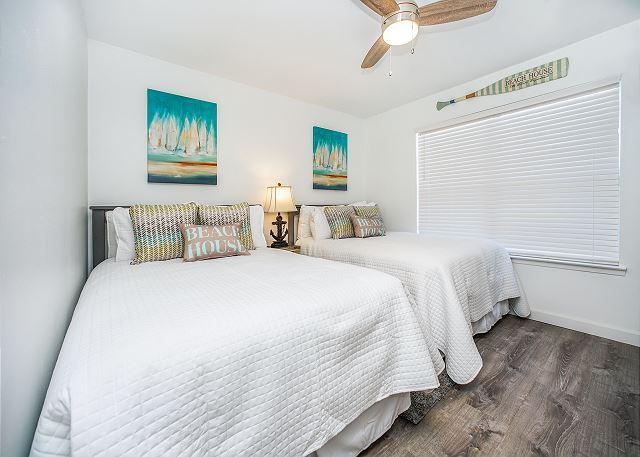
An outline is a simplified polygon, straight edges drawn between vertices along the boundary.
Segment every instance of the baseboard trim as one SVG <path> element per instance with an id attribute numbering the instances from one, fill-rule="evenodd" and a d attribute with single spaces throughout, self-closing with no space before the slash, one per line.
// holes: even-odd
<path id="1" fill-rule="evenodd" d="M 578 331 L 632 345 L 636 346 L 640 346 L 640 333 L 631 332 L 627 330 L 606 326 L 590 321 L 578 319 L 563 315 L 540 310 L 532 310 L 529 317 L 534 320 Z"/>

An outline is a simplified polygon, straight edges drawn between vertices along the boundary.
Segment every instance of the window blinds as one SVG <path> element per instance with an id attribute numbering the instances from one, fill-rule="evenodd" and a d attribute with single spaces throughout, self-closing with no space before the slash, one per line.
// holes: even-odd
<path id="1" fill-rule="evenodd" d="M 615 265 L 619 262 L 620 191 L 619 186 L 619 85 L 615 84 L 574 95 L 417 135 L 418 185 L 418 231 L 422 233 L 483 237 L 495 240 L 507 248 L 512 255 L 548 259 Z"/>

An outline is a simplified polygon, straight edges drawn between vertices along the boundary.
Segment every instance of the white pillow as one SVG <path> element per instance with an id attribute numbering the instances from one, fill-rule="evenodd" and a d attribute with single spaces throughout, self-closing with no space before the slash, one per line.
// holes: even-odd
<path id="1" fill-rule="evenodd" d="M 311 220 L 310 227 L 313 238 L 317 240 L 320 239 L 327 239 L 331 238 L 331 232 L 330 227 L 328 221 L 324 212 L 324 207 L 316 207 Z"/>
<path id="2" fill-rule="evenodd" d="M 106 221 L 107 249 L 107 258 L 113 258 L 116 256 L 117 248 L 117 240 L 113 218 L 113 211 L 108 211 L 105 213 Z"/>
<path id="3" fill-rule="evenodd" d="M 117 207 L 113 211 L 113 220 L 115 229 L 117 244 L 116 256 L 115 257 L 116 261 L 132 261 L 135 257 L 135 247 L 132 223 L 128 208 Z"/>
<path id="4" fill-rule="evenodd" d="M 262 247 L 266 247 L 267 243 L 264 234 L 264 211 L 262 205 L 251 205 L 250 208 L 250 223 L 252 235 L 253 243 L 256 248 Z"/>
<path id="5" fill-rule="evenodd" d="M 298 220 L 297 234 L 297 238 L 296 245 L 299 240 L 310 237 L 312 236 L 311 227 L 311 220 L 314 213 L 316 209 L 316 207 L 306 205 L 302 205 L 300 209 Z"/>

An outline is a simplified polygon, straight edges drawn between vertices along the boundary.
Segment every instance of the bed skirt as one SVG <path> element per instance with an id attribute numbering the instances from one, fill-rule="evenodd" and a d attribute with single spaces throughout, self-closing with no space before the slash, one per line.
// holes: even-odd
<path id="1" fill-rule="evenodd" d="M 388 397 L 376 403 L 363 412 L 352 422 L 315 452 L 306 457 L 355 457 L 368 447 L 390 429 L 399 415 L 410 407 L 411 402 L 410 393 L 400 393 Z"/>

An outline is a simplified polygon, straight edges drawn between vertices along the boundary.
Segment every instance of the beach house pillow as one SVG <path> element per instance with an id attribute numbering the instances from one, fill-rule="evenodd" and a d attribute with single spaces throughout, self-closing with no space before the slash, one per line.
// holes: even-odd
<path id="1" fill-rule="evenodd" d="M 354 206 L 355 211 L 356 215 L 364 217 L 380 217 L 379 209 L 378 208 L 376 204 L 372 205 Z"/>
<path id="2" fill-rule="evenodd" d="M 249 250 L 255 249 L 251 229 L 249 205 L 245 202 L 228 206 L 206 205 L 198 205 L 198 212 L 200 224 L 205 225 L 221 226 L 234 224 L 236 223 L 240 224 L 240 238 L 244 247 Z"/>
<path id="3" fill-rule="evenodd" d="M 194 261 L 241 255 L 249 255 L 249 251 L 243 246 L 240 237 L 240 224 L 235 224 L 224 226 L 209 226 L 185 224 L 180 224 L 184 242 L 184 247 L 183 260 L 188 262 Z"/>
<path id="4" fill-rule="evenodd" d="M 146 262 L 166 260 L 183 257 L 184 243 L 180 224 L 197 224 L 197 205 L 193 203 L 187 204 L 156 205 L 135 205 L 129 208 L 129 212 L 133 228 L 135 251 L 135 257 L 131 264 L 138 264 Z"/>
<path id="5" fill-rule="evenodd" d="M 383 220 L 379 217 L 362 217 L 352 213 L 351 219 L 354 230 L 355 237 L 359 238 L 363 238 L 377 236 L 384 236 L 386 232 Z"/>
<path id="6" fill-rule="evenodd" d="M 347 205 L 340 205 L 336 206 L 328 206 L 324 207 L 324 211 L 331 233 L 332 239 L 353 238 L 355 235 L 351 219 L 351 215 L 355 214 L 355 210 L 353 206 Z"/>

